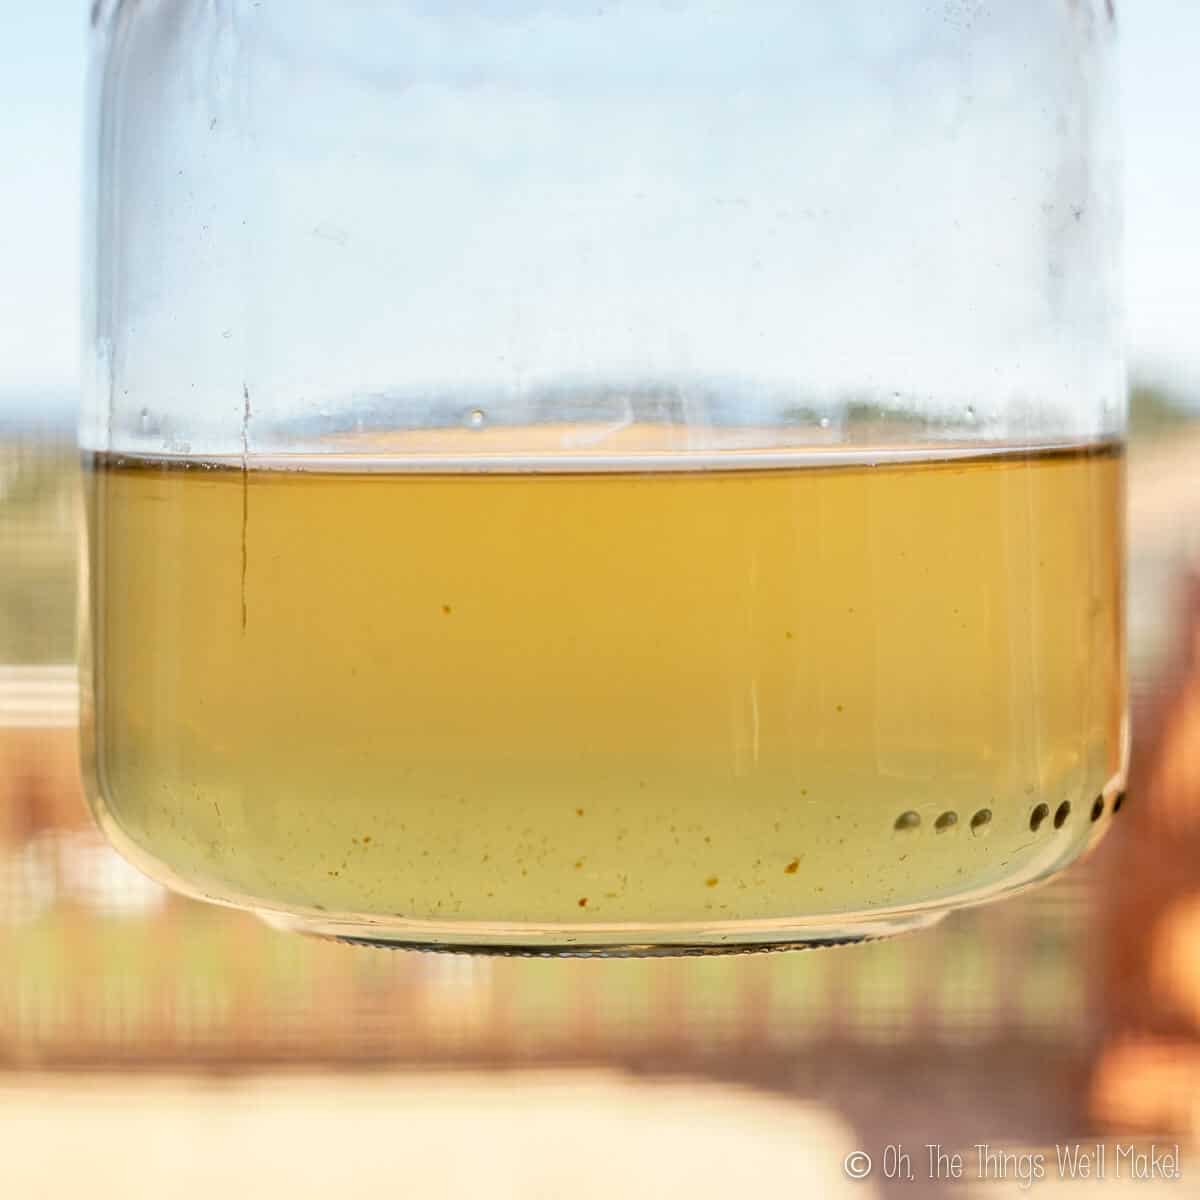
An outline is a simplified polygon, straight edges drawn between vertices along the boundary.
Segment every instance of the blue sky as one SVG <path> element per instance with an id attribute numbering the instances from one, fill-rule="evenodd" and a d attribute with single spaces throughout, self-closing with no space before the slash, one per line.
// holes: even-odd
<path id="1" fill-rule="evenodd" d="M 6 165 L 6 185 L 0 192 L 0 394 L 15 399 L 54 392 L 69 395 L 75 389 L 79 357 L 80 150 L 84 100 L 85 4 L 76 0 L 45 0 L 20 7 L 20 24 L 0 41 L 0 152 Z M 1130 364 L 1137 370 L 1165 378 L 1200 401 L 1200 184 L 1200 153 L 1195 136 L 1194 66 L 1200 57 L 1200 7 L 1181 0 L 1129 0 L 1120 6 L 1123 100 L 1127 168 L 1126 267 L 1127 341 Z M 11 12 L 17 0 L 0 0 Z"/>

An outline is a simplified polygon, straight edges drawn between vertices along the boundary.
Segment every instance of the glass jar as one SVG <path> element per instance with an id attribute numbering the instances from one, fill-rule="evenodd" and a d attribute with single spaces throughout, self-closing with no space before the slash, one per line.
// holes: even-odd
<path id="1" fill-rule="evenodd" d="M 96 5 L 89 392 L 82 424 L 90 518 L 90 643 L 84 665 L 92 803 L 113 844 L 147 872 L 195 896 L 253 909 L 284 928 L 389 945 L 565 953 L 708 951 L 849 941 L 909 929 L 1048 877 L 1099 837 L 1120 804 L 1126 763 L 1122 524 L 1124 384 L 1118 334 L 1118 195 L 1111 98 L 1113 11 L 1100 0 L 795 3 L 791 0 L 110 0 Z"/>

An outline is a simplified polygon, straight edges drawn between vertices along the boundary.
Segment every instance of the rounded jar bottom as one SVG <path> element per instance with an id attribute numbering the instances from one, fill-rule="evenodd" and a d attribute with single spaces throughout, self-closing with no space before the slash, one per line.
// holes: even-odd
<path id="1" fill-rule="evenodd" d="M 274 929 L 365 947 L 443 953 L 519 957 L 568 958 L 630 958 L 720 955 L 819 948 L 860 943 L 926 929 L 940 922 L 956 904 L 944 908 L 888 915 L 831 916 L 813 920 L 785 920 L 773 922 L 725 922 L 713 925 L 554 927 L 466 922 L 427 923 L 402 921 L 382 923 L 322 918 L 262 910 L 257 915 Z"/>

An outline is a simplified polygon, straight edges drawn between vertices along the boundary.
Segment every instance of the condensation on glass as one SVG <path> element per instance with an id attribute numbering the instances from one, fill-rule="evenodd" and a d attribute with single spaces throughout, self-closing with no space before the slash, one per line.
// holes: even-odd
<path id="1" fill-rule="evenodd" d="M 1126 767 L 1123 547 L 1124 382 L 1118 332 L 1118 204 L 1112 84 L 1114 13 L 1094 0 L 794 3 L 789 0 L 474 0 L 128 0 L 96 5 L 85 414 L 91 564 L 85 750 L 95 811 L 112 841 L 143 870 L 191 894 L 255 910 L 283 928 L 385 944 L 558 953 L 711 951 L 851 941 L 912 928 L 1050 876 L 1101 836 L 1121 803 Z"/>

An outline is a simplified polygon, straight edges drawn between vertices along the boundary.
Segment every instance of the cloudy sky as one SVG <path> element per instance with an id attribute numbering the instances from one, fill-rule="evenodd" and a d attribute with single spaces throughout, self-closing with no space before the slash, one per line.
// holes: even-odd
<path id="1" fill-rule="evenodd" d="M 85 55 L 84 4 L 73 0 L 21 5 L 21 19 L 0 42 L 0 152 L 6 167 L 0 198 L 0 405 L 12 405 L 35 395 L 73 393 L 78 370 L 80 149 Z M 1200 402 L 1200 207 L 1200 161 L 1195 132 L 1194 73 L 1200 54 L 1200 6 L 1181 0 L 1127 0 L 1121 6 L 1123 102 L 1128 175 L 1126 263 L 1128 357 L 1134 369 L 1165 378 Z M 15 9 L 17 0 L 0 0 L 0 5 Z"/>

